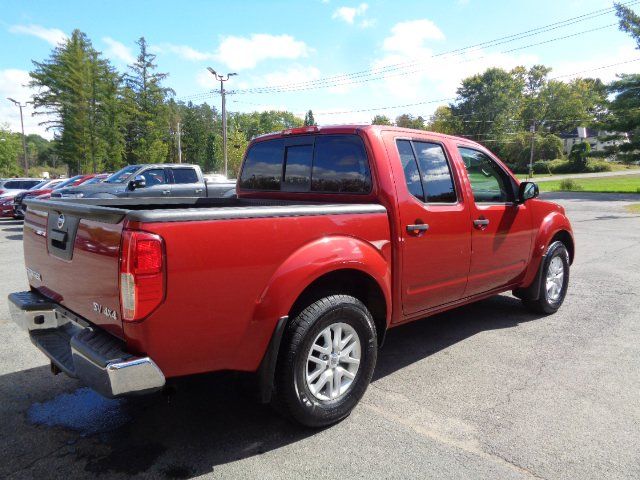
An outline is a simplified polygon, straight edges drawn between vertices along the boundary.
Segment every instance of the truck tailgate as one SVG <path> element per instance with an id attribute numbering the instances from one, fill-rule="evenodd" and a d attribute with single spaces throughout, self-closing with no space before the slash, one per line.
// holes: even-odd
<path id="1" fill-rule="evenodd" d="M 119 261 L 124 212 L 116 209 L 82 206 L 60 202 L 35 202 L 29 204 L 24 224 L 24 244 L 25 264 L 31 287 L 77 314 L 118 337 L 123 336 L 119 293 Z"/>

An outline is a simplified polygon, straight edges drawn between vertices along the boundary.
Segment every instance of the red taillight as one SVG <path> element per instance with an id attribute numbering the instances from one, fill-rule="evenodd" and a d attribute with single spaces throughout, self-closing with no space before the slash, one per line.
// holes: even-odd
<path id="1" fill-rule="evenodd" d="M 157 235 L 145 232 L 124 230 L 123 234 L 120 264 L 120 294 L 122 317 L 125 321 L 133 321 L 142 320 L 160 305 L 164 298 L 164 247 L 162 238 Z"/>

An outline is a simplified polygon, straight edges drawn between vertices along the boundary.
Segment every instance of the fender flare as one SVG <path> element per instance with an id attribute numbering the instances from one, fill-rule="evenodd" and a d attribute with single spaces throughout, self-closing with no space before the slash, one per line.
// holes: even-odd
<path id="1" fill-rule="evenodd" d="M 384 295 L 387 308 L 387 324 L 390 317 L 391 287 L 390 242 L 386 240 L 375 246 L 360 239 L 346 236 L 329 236 L 309 243 L 298 249 L 283 262 L 273 275 L 258 299 L 253 317 L 256 322 L 273 320 L 287 315 L 296 300 L 308 286 L 323 275 L 339 270 L 357 270 L 369 276 L 377 283 Z"/>
<path id="2" fill-rule="evenodd" d="M 252 324 L 252 332 L 264 332 L 268 344 L 257 372 L 260 400 L 264 403 L 270 402 L 273 392 L 273 381 L 282 337 L 289 319 L 288 313 L 298 298 L 308 286 L 321 277 L 334 271 L 349 269 L 357 270 L 371 277 L 378 285 L 383 293 L 386 306 L 386 322 L 388 326 L 391 316 L 391 267 L 387 258 L 390 258 L 390 241 L 383 241 L 379 248 L 370 243 L 352 237 L 340 236 L 324 237 L 305 245 L 293 253 L 276 271 L 257 301 Z"/>
<path id="3" fill-rule="evenodd" d="M 575 243 L 571 226 L 566 216 L 559 212 L 554 211 L 545 216 L 541 223 L 532 246 L 532 253 L 528 269 L 522 282 L 523 287 L 514 290 L 514 294 L 520 298 L 530 298 L 534 299 L 538 297 L 540 289 L 539 288 L 541 276 L 540 272 L 546 253 L 548 247 L 552 239 L 560 232 L 566 232 L 573 243 Z"/>

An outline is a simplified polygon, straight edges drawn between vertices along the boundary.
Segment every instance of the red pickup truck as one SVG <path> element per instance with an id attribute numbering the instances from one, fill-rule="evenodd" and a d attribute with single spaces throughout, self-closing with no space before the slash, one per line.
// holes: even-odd
<path id="1" fill-rule="evenodd" d="M 328 425 L 347 416 L 365 392 L 375 367 L 377 352 L 390 328 L 502 292 L 512 291 L 531 309 L 546 315 L 557 311 L 565 297 L 574 250 L 573 231 L 562 207 L 539 199 L 536 184 L 518 181 L 492 153 L 477 143 L 461 138 L 388 126 L 340 126 L 293 129 L 256 138 L 249 145 L 237 185 L 237 198 L 153 198 L 29 200 L 24 227 L 24 252 L 30 290 L 9 295 L 13 318 L 28 331 L 32 342 L 51 359 L 53 372 L 66 372 L 107 397 L 154 391 L 164 386 L 167 378 L 224 370 L 255 372 L 262 398 L 305 426 Z"/>

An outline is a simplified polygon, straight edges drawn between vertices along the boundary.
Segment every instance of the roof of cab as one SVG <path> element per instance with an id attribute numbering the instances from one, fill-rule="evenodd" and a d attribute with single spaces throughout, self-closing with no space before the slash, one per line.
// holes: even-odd
<path id="1" fill-rule="evenodd" d="M 321 126 L 299 127 L 268 133 L 254 137 L 251 142 L 261 141 L 278 138 L 297 135 L 320 134 L 352 134 L 361 131 L 371 131 L 375 132 L 386 131 L 392 131 L 402 133 L 406 133 L 408 136 L 415 133 L 428 134 L 434 137 L 452 140 L 458 142 L 463 142 L 468 145 L 483 147 L 482 145 L 472 140 L 467 138 L 429 131 L 399 127 L 391 125 L 348 124 L 330 125 Z"/>

